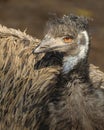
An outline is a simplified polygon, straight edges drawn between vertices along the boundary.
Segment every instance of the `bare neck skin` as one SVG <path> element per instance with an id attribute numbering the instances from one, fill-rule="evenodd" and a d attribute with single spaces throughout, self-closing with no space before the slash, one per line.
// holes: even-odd
<path id="1" fill-rule="evenodd" d="M 63 58 L 63 68 L 62 72 L 65 74 L 69 73 L 70 71 L 74 69 L 74 68 L 78 63 L 83 61 L 85 59 L 86 60 L 87 55 L 89 47 L 89 39 L 88 35 L 86 31 L 82 31 L 84 32 L 81 32 L 85 39 L 85 44 L 84 45 L 82 44 L 79 49 L 80 49 L 80 50 L 79 54 L 74 56 L 68 55 Z M 79 43 L 77 44 L 80 44 L 80 40 Z"/>

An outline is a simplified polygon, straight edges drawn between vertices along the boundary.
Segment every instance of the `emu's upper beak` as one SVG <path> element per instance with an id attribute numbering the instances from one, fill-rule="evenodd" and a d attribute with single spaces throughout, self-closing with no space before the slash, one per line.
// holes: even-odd
<path id="1" fill-rule="evenodd" d="M 43 39 L 37 48 L 35 48 L 33 52 L 34 54 L 47 52 L 52 51 L 55 46 L 56 46 L 55 43 L 56 43 L 54 38 L 52 38 L 48 37 L 47 39 L 47 37 Z"/>

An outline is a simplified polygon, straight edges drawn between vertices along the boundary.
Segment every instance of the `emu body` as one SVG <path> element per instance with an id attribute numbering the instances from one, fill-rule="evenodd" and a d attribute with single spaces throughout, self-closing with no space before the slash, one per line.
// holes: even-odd
<path id="1" fill-rule="evenodd" d="M 61 130 L 59 129 L 68 130 L 94 130 L 98 129 L 102 130 L 104 118 L 103 94 L 102 93 L 104 85 L 104 73 L 102 72 L 96 67 L 92 65 L 89 65 L 89 78 L 91 81 L 89 87 L 89 82 L 85 82 L 80 76 L 80 73 L 74 72 L 70 75 L 63 76 L 62 71 L 62 63 L 63 55 L 59 53 L 55 52 L 48 52 L 45 54 L 33 55 L 32 52 L 34 48 L 38 45 L 40 41 L 19 31 L 0 26 L 0 88 L 1 86 L 0 93 L 0 128 L 3 130 Z M 99 94 L 94 92 L 100 89 Z"/>

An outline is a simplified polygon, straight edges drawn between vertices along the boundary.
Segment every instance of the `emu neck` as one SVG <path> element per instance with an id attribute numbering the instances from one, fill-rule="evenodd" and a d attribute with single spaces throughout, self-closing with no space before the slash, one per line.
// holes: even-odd
<path id="1" fill-rule="evenodd" d="M 74 57 L 72 56 L 65 56 L 63 60 L 63 73 L 66 74 L 70 72 L 70 71 L 74 69 L 74 68 L 77 64 L 78 63 L 78 59 L 75 55 Z"/>
<path id="2" fill-rule="evenodd" d="M 75 77 L 78 76 L 77 78 L 79 78 L 79 77 L 83 79 L 85 79 L 89 77 L 88 73 L 89 69 L 88 61 L 87 60 L 87 56 L 83 58 L 85 59 L 79 59 L 78 56 L 72 56 L 74 57 L 70 56 L 67 56 L 63 58 L 63 70 L 62 71 L 63 75 L 66 75 L 67 77 L 71 77 L 72 75 L 73 79 L 75 75 Z"/>
<path id="3" fill-rule="evenodd" d="M 73 55 L 68 55 L 68 53 L 65 57 L 64 55 L 63 62 L 63 73 L 66 74 L 73 70 L 74 69 L 81 71 L 81 67 L 85 69 L 84 71 L 86 71 L 87 67 L 86 68 L 87 62 L 87 58 L 89 50 L 89 37 L 87 32 L 86 31 L 82 31 L 79 36 L 79 39 L 81 38 L 85 41 L 81 42 L 83 41 L 79 40 L 79 44 L 78 42 L 80 51 L 77 55 L 71 56 Z"/>

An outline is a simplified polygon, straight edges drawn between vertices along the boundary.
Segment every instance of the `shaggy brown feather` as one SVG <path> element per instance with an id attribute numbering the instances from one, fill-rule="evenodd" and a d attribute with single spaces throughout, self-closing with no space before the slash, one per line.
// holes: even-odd
<path id="1" fill-rule="evenodd" d="M 0 121 L 1 129 L 4 130 L 8 129 L 9 130 L 22 130 L 29 129 L 29 130 L 34 128 L 36 124 L 36 110 L 40 105 L 41 107 L 40 101 L 48 95 L 44 94 L 46 93 L 46 91 L 51 85 L 53 83 L 56 76 L 59 72 L 58 71 L 58 66 L 55 67 L 51 66 L 46 68 L 42 68 L 38 70 L 34 69 L 34 65 L 37 63 L 38 57 L 33 55 L 32 52 L 33 48 L 39 43 L 39 40 L 31 37 L 19 31 L 12 29 L 8 29 L 5 27 L 0 26 L 0 84 L 1 88 L 0 90 L 1 96 L 0 101 L 1 107 L 0 105 L 1 114 Z M 52 64 L 52 60 L 51 63 L 47 62 L 47 64 Z M 42 65 L 39 63 L 38 67 Z M 41 54 L 40 57 L 44 57 Z"/>
<path id="2" fill-rule="evenodd" d="M 1 86 L 0 93 L 0 114 L 0 126 L 2 130 L 57 130 L 61 130 L 58 128 L 62 127 L 61 129 L 69 130 L 68 127 L 64 128 L 64 123 L 68 125 L 69 122 L 65 122 L 68 120 L 64 119 L 64 120 L 59 119 L 61 117 L 59 116 L 64 117 L 68 115 L 67 110 L 67 106 L 61 110 L 58 109 L 64 106 L 63 102 L 56 104 L 56 108 L 54 110 L 53 106 L 54 107 L 50 102 L 50 100 L 55 100 L 50 98 L 53 93 L 56 92 L 56 96 L 58 97 L 56 90 L 57 88 L 54 87 L 57 81 L 57 77 L 59 74 L 61 67 L 60 68 L 61 62 L 61 56 L 56 54 L 57 55 L 49 54 L 45 56 L 43 55 L 45 54 L 40 54 L 39 56 L 35 55 L 32 54 L 32 50 L 39 44 L 39 40 L 30 36 L 26 35 L 26 33 L 0 26 L 0 88 Z M 90 77 L 93 83 L 95 84 L 96 88 L 100 87 L 104 90 L 104 73 L 102 73 L 99 69 L 92 65 L 90 67 Z M 59 122 L 59 127 L 57 123 L 56 122 L 57 117 L 60 123 Z M 70 100 L 71 104 L 73 99 Z M 58 102 L 61 99 L 57 99 Z M 72 114 L 73 112 L 75 110 L 72 110 Z"/>

